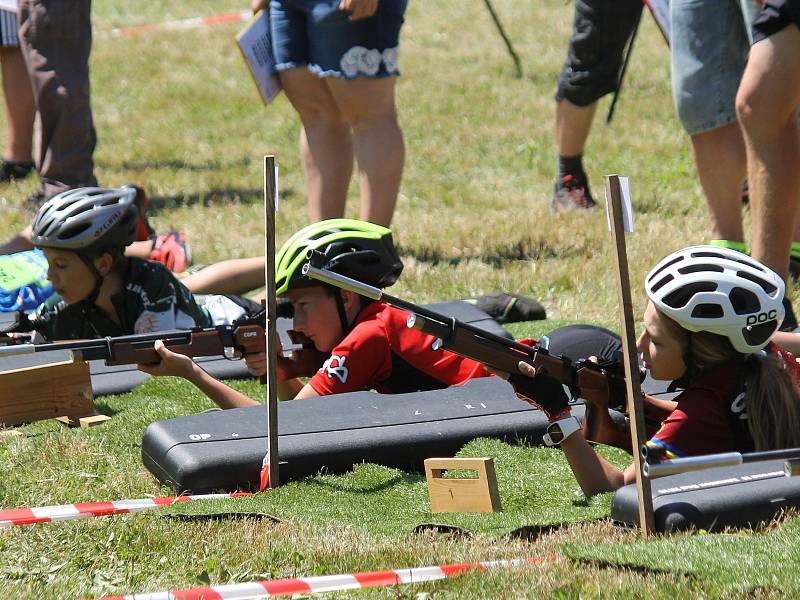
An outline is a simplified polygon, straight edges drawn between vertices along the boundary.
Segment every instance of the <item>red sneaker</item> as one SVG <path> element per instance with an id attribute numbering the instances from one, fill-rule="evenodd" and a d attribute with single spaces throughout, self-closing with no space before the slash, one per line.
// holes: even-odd
<path id="1" fill-rule="evenodd" d="M 133 202 L 137 206 L 138 214 L 136 236 L 136 241 L 143 241 L 151 239 L 156 235 L 155 231 L 149 223 L 147 216 L 149 205 L 149 198 L 143 187 L 137 184 L 127 184 L 122 187 L 130 187 L 136 189 L 136 195 Z"/>
<path id="2" fill-rule="evenodd" d="M 167 233 L 160 234 L 153 237 L 153 246 L 150 255 L 148 259 L 163 263 L 170 270 L 174 272 L 183 272 L 191 263 L 191 251 L 186 238 L 185 234 L 176 230 L 172 230 Z"/>

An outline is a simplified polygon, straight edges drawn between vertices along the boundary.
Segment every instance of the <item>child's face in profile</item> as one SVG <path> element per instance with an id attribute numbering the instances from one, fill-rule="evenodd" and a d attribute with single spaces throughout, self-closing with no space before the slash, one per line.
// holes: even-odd
<path id="1" fill-rule="evenodd" d="M 293 329 L 303 334 L 312 341 L 316 349 L 322 352 L 330 352 L 343 339 L 343 333 L 337 308 L 335 298 L 329 295 L 323 287 L 319 286 L 303 288 L 288 291 L 286 295 L 294 308 Z"/>
<path id="2" fill-rule="evenodd" d="M 644 314 L 644 330 L 637 342 L 637 350 L 642 354 L 645 368 L 649 368 L 652 377 L 659 380 L 675 380 L 682 376 L 687 369 L 683 359 L 686 341 L 678 335 L 678 325 L 670 321 L 649 302 Z"/>
<path id="3" fill-rule="evenodd" d="M 88 297 L 95 285 L 95 276 L 77 253 L 67 250 L 44 248 L 43 252 L 48 262 L 47 276 L 53 285 L 55 290 L 66 304 L 74 304 Z"/>

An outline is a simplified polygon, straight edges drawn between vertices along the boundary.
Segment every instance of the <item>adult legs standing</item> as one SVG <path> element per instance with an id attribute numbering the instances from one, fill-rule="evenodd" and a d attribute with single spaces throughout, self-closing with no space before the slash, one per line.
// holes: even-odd
<path id="1" fill-rule="evenodd" d="M 19 0 L 20 41 L 41 122 L 41 139 L 38 166 L 41 181 L 37 190 L 42 199 L 67 189 L 97 184 L 93 170 L 93 153 L 96 141 L 90 103 L 89 60 L 92 38 L 90 16 L 92 0 Z"/>
<path id="2" fill-rule="evenodd" d="M 800 178 L 797 171 L 800 166 L 800 141 L 797 124 L 797 113 L 800 106 L 800 28 L 791 24 L 753 45 L 737 98 L 737 110 L 746 141 L 752 218 L 752 255 L 785 278 L 795 222 L 800 202 Z"/>

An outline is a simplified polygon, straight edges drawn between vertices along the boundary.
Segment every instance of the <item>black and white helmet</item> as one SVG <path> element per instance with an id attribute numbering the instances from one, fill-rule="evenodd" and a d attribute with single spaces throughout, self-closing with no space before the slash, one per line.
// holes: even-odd
<path id="1" fill-rule="evenodd" d="M 785 284 L 776 273 L 745 254 L 729 249 L 705 245 L 685 248 L 671 254 L 660 261 L 645 277 L 646 292 L 656 308 L 691 332 L 706 331 L 727 337 L 738 352 L 748 354 L 761 350 L 779 327 L 785 315 L 783 304 Z"/>
<path id="2" fill-rule="evenodd" d="M 85 187 L 65 191 L 53 196 L 42 205 L 34 221 L 32 228 L 32 242 L 34 246 L 78 251 L 127 246 L 134 241 L 136 234 L 138 211 L 134 203 L 137 191 L 132 185 L 118 188 Z"/>

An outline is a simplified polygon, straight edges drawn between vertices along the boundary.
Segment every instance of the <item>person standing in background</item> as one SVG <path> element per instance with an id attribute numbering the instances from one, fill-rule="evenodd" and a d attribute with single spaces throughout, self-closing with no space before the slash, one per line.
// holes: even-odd
<path id="1" fill-rule="evenodd" d="M 271 0 L 254 0 L 251 5 L 252 10 L 268 10 L 276 66 L 282 87 L 301 120 L 300 151 L 305 178 L 309 216 L 312 222 L 343 216 L 349 184 L 355 161 L 358 169 L 362 220 L 386 226 L 392 220 L 401 181 L 405 154 L 404 140 L 397 118 L 395 103 L 395 83 L 398 73 L 398 41 L 408 0 L 342 0 L 338 3 L 327 0 Z"/>
<path id="2" fill-rule="evenodd" d="M 40 181 L 35 193 L 28 201 L 36 209 L 48 198 L 57 193 L 73 188 L 98 185 L 94 173 L 93 153 L 96 145 L 96 137 L 90 102 L 89 58 L 92 42 L 91 19 L 91 0 L 19 0 L 20 45 L 25 61 L 41 123 L 40 153 L 37 162 Z"/>
<path id="3" fill-rule="evenodd" d="M 7 140 L 0 164 L 0 184 L 27 177 L 34 168 L 32 157 L 32 145 L 33 127 L 36 111 L 35 104 L 23 56 L 19 47 L 17 14 L 7 10 L 0 9 L 0 67 L 2 71 L 3 90 L 7 128 Z"/>

